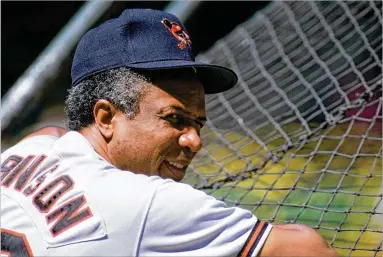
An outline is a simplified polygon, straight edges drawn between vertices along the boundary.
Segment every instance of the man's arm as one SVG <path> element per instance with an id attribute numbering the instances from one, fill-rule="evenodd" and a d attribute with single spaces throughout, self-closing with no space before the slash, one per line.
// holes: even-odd
<path id="1" fill-rule="evenodd" d="M 48 135 L 57 137 L 61 137 L 62 136 L 68 132 L 67 130 L 61 127 L 53 126 L 48 126 L 50 127 L 45 127 L 38 130 L 28 135 L 21 140 L 23 140 L 34 136 L 43 135 Z"/>
<path id="2" fill-rule="evenodd" d="M 339 255 L 336 252 L 315 230 L 304 225 L 295 224 L 279 225 L 273 224 L 273 228 L 258 256 L 305 256 L 305 257 L 312 256 L 320 256 L 335 257 Z"/>

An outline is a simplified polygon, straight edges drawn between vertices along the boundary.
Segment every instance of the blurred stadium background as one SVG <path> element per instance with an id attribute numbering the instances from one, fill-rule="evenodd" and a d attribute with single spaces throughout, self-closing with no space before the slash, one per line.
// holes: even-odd
<path id="1" fill-rule="evenodd" d="M 333 245 L 341 256 L 382 256 L 382 36 L 382 2 L 378 1 L 216 2 L 148 2 L 110 2 L 89 27 L 95 26 L 106 19 L 118 16 L 123 9 L 137 7 L 172 10 L 181 13 L 193 41 L 193 47 L 198 59 L 231 67 L 239 74 L 239 83 L 235 88 L 225 93 L 207 97 L 208 124 L 203 131 L 204 148 L 197 156 L 184 181 L 231 205 L 245 207 L 264 220 L 281 223 L 299 222 L 313 227 Z M 17 80 L 36 59 L 76 12 L 80 12 L 87 2 L 2 2 L 2 151 L 28 133 L 48 124 L 64 125 L 63 103 L 70 81 L 70 64 L 74 49 L 57 53 L 65 57 L 57 68 L 44 77 L 29 76 L 27 80 Z M 17 112 L 8 101 L 12 86 L 26 84 L 26 81 L 40 87 L 31 97 L 22 99 L 26 104 Z M 6 112 L 14 112 L 18 114 L 4 122 Z"/>

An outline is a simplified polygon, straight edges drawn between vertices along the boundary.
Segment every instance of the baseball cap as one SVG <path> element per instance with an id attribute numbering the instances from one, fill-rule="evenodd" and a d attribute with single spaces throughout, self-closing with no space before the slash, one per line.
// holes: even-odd
<path id="1" fill-rule="evenodd" d="M 71 73 L 72 81 L 72 87 L 76 85 L 88 76 L 110 69 L 124 67 L 139 70 L 150 70 L 173 69 L 177 73 L 176 69 L 180 68 L 193 67 L 205 89 L 205 94 L 219 93 L 227 90 L 231 88 L 236 84 L 238 79 L 236 74 L 230 69 L 222 66 L 204 63 L 195 61 L 191 48 L 192 42 L 184 26 L 175 15 L 163 11 L 150 9 L 126 9 L 119 17 L 106 21 L 99 26 L 88 31 L 81 39 L 77 46 L 73 60 Z"/>

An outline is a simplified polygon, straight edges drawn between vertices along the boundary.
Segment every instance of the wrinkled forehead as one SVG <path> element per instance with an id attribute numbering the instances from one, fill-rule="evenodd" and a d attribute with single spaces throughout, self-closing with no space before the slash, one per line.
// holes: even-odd
<path id="1" fill-rule="evenodd" d="M 160 113 L 169 113 L 173 110 L 181 111 L 195 118 L 200 117 L 206 117 L 205 102 L 205 97 L 204 90 L 201 84 L 198 80 L 188 80 L 172 79 L 170 80 L 162 80 L 157 82 L 153 82 L 148 88 L 142 98 L 140 108 L 142 112 L 162 114 Z"/>
<path id="2" fill-rule="evenodd" d="M 162 90 L 182 103 L 186 107 L 205 108 L 205 95 L 204 90 L 202 85 L 199 81 L 195 79 L 191 80 L 175 79 L 165 80 L 159 81 L 154 85 L 158 88 Z"/>
<path id="3" fill-rule="evenodd" d="M 183 104 L 188 105 L 201 107 L 205 105 L 205 94 L 203 86 L 200 81 L 197 75 L 192 68 L 187 69 L 158 71 L 155 71 L 145 75 L 154 86 L 160 89 L 182 102 Z"/>

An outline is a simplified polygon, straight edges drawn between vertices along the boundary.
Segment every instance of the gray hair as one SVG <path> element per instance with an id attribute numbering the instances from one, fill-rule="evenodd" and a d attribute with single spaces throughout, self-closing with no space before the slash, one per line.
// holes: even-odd
<path id="1" fill-rule="evenodd" d="M 144 77 L 126 68 L 117 68 L 98 73 L 87 78 L 75 86 L 68 90 L 68 95 L 65 102 L 66 105 L 65 110 L 67 117 L 66 124 L 69 130 L 73 130 L 78 131 L 89 126 L 94 123 L 93 110 L 94 105 L 98 100 L 103 99 L 110 101 L 119 110 L 125 113 L 128 119 L 133 118 L 139 111 L 139 102 L 150 82 Z"/>

